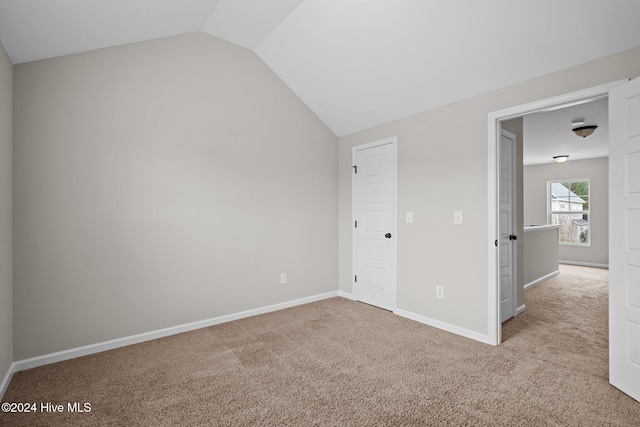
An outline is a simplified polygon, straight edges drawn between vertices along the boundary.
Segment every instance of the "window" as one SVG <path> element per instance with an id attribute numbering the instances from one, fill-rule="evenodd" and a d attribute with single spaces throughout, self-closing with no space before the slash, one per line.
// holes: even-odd
<path id="1" fill-rule="evenodd" d="M 590 239 L 589 227 L 590 223 L 590 183 L 588 179 L 581 179 L 579 180 L 549 181 L 547 190 L 548 198 L 548 223 L 559 225 L 559 238 L 560 244 L 575 245 L 590 245 Z"/>

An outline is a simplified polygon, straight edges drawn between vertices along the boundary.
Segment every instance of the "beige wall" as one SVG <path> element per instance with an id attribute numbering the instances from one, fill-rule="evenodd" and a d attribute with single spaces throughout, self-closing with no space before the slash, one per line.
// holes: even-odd
<path id="1" fill-rule="evenodd" d="M 13 284 L 12 271 L 12 117 L 13 67 L 1 43 L 0 44 L 0 383 L 4 377 L 13 361 L 13 303 L 12 288 Z"/>
<path id="2" fill-rule="evenodd" d="M 18 65 L 14 69 L 15 205 L 15 358 L 21 359 L 334 291 L 337 287 L 337 137 L 251 52 L 201 32 Z M 280 272 L 288 272 L 288 285 L 279 284 Z"/>
<path id="3" fill-rule="evenodd" d="M 493 239 L 487 235 L 488 209 L 487 119 L 490 112 L 619 80 L 640 75 L 640 47 L 622 53 L 554 73 L 340 138 L 339 158 L 340 190 L 340 289 L 345 292 L 352 292 L 351 199 L 351 147 L 391 136 L 398 136 L 398 214 L 403 219 L 405 211 L 414 211 L 414 224 L 398 221 L 398 308 L 487 335 L 488 250 L 494 250 Z M 452 219 L 454 210 L 463 210 L 464 225 L 454 225 Z M 444 285 L 446 300 L 436 300 L 435 285 Z"/>
<path id="4" fill-rule="evenodd" d="M 398 308 L 481 333 L 487 333 L 487 251 L 493 249 L 487 235 L 487 116 L 489 112 L 617 80 L 640 75 L 640 48 L 578 66 L 344 137 L 336 148 L 335 137 L 253 53 L 204 34 L 192 34 L 29 63 L 14 67 L 14 252 L 14 356 L 20 359 L 336 290 L 351 292 L 351 146 L 393 136 L 398 136 L 398 212 L 414 211 L 414 224 L 398 223 L 399 278 Z M 452 211 L 464 211 L 464 225 L 453 226 Z M 435 300 L 435 285 L 445 285 L 446 300 Z M 289 274 L 289 285 L 277 283 L 282 270 Z"/>
<path id="5" fill-rule="evenodd" d="M 523 233 L 523 242 L 524 252 L 527 257 L 524 264 L 524 280 L 526 285 L 558 271 L 559 269 L 559 248 L 558 241 L 559 237 L 558 230 L 558 226 L 549 229 L 539 228 L 529 229 Z"/>
<path id="6" fill-rule="evenodd" d="M 524 171 L 524 192 L 525 196 L 524 217 L 525 224 L 547 224 L 546 202 L 547 192 L 546 185 L 549 180 L 575 179 L 590 178 L 590 232 L 591 246 L 575 246 L 561 245 L 559 249 L 559 259 L 563 261 L 604 265 L 608 265 L 608 214 L 609 210 L 608 171 L 608 158 L 598 158 L 585 160 L 571 160 L 561 164 L 546 164 L 525 166 Z"/>

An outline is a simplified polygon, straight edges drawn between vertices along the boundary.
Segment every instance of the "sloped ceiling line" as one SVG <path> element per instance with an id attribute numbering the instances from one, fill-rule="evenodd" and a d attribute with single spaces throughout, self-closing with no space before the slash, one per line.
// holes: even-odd
<path id="1" fill-rule="evenodd" d="M 537 0 L 431 0 L 165 0 L 0 0 L 0 39 L 14 64 L 191 32 L 203 31 L 252 50 L 340 137 L 348 134 L 609 55 L 640 46 L 640 0 Z"/>

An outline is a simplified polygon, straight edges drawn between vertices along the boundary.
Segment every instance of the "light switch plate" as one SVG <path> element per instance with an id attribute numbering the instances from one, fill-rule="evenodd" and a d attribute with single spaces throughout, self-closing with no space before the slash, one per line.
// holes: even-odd
<path id="1" fill-rule="evenodd" d="M 413 223 L 413 212 L 406 212 L 406 223 Z"/>
<path id="2" fill-rule="evenodd" d="M 462 211 L 454 211 L 454 224 L 462 224 L 463 222 L 463 215 Z"/>

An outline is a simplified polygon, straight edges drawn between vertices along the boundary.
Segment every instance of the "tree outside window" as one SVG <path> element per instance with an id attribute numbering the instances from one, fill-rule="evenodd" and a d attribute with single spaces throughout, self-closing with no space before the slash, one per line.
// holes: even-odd
<path id="1" fill-rule="evenodd" d="M 589 228 L 590 224 L 589 219 L 590 213 L 589 209 L 590 199 L 590 183 L 588 179 L 579 179 L 581 180 L 548 181 L 548 223 L 559 225 L 559 240 L 561 244 L 580 245 L 590 245 Z"/>

